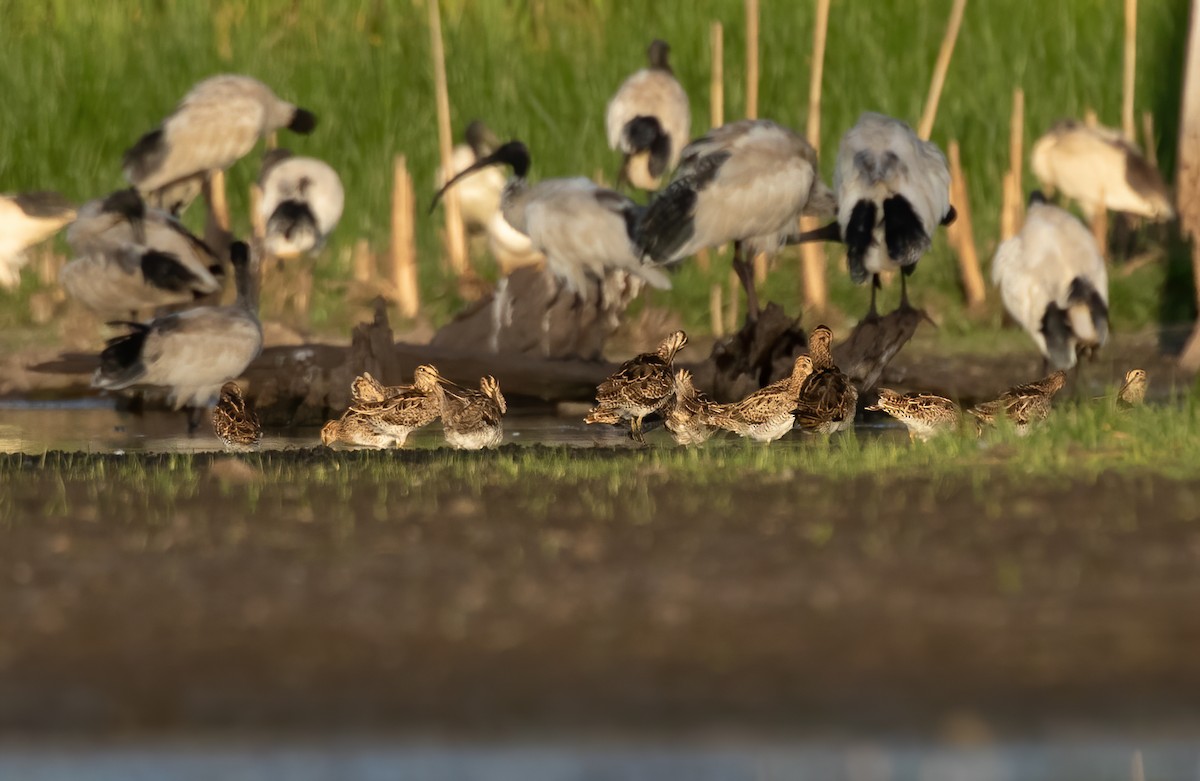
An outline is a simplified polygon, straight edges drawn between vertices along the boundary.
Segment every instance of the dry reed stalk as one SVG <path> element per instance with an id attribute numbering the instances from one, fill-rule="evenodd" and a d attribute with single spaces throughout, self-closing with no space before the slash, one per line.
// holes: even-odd
<path id="1" fill-rule="evenodd" d="M 713 21 L 710 27 L 711 74 L 710 81 L 710 127 L 715 128 L 721 126 L 724 122 L 723 56 L 723 27 L 721 22 Z"/>
<path id="2" fill-rule="evenodd" d="M 438 0 L 429 0 L 429 21 L 431 44 L 431 57 L 434 69 L 439 150 L 444 179 L 448 181 L 454 174 L 452 163 L 452 141 L 450 107 L 445 66 L 445 56 Z M 460 203 L 456 192 L 451 188 L 443 197 L 445 220 L 445 249 L 451 270 L 459 277 L 469 276 L 465 230 L 461 214 Z"/>
<path id="3" fill-rule="evenodd" d="M 986 291 L 975 244 L 967 184 L 961 164 L 960 151 L 957 140 L 952 140 L 948 148 L 951 173 L 951 194 L 952 202 L 957 212 L 957 219 L 949 228 L 949 238 L 959 259 L 960 273 L 967 304 L 969 308 L 976 309 L 982 306 L 986 300 Z"/>
<path id="4" fill-rule="evenodd" d="M 943 87 L 963 18 L 967 0 L 955 0 L 939 52 L 929 90 L 919 124 L 918 134 L 923 139 L 929 139 L 934 124 Z"/>
<path id="5" fill-rule="evenodd" d="M 745 0 L 746 26 L 747 33 L 746 54 L 746 77 L 747 81 L 746 118 L 754 119 L 758 117 L 759 75 L 759 0 Z"/>
<path id="6" fill-rule="evenodd" d="M 408 170 L 405 155 L 398 155 L 394 161 L 394 170 L 392 204 L 390 257 L 391 281 L 401 316 L 412 319 L 418 315 L 420 307 L 416 258 L 414 223 L 414 212 L 415 202 L 412 178 Z"/>

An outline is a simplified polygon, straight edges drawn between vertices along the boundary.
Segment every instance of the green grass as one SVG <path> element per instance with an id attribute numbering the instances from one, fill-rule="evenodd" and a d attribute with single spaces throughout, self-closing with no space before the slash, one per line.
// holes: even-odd
<path id="1" fill-rule="evenodd" d="M 121 186 L 121 152 L 163 117 L 194 82 L 220 71 L 248 72 L 318 113 L 322 123 L 311 138 L 283 137 L 290 148 L 326 159 L 339 169 L 347 185 L 347 211 L 330 247 L 320 260 L 313 323 L 318 330 L 341 331 L 345 326 L 346 249 L 361 236 L 381 250 L 387 242 L 391 159 L 406 153 L 418 190 L 418 233 L 423 291 L 429 315 L 440 322 L 460 303 L 437 261 L 439 220 L 423 217 L 436 160 L 436 125 L 425 6 L 420 2 L 282 0 L 83 4 L 61 0 L 5 0 L 0 37 L 0 191 L 53 188 L 82 200 Z M 485 118 L 501 135 L 526 139 L 534 153 L 534 177 L 614 173 L 616 161 L 603 142 L 604 103 L 625 75 L 642 64 L 644 47 L 653 35 L 670 40 L 677 72 L 692 98 L 695 134 L 708 127 L 709 23 L 725 23 L 726 118 L 743 115 L 744 17 L 739 0 L 475 2 L 445 0 L 443 10 L 452 109 L 456 129 L 473 117 Z M 961 141 L 981 257 L 989 258 L 997 240 L 1000 175 L 1007 165 L 1009 107 L 1014 86 L 1025 88 L 1027 143 L 1057 118 L 1094 108 L 1108 125 L 1119 123 L 1122 8 L 1095 0 L 981 3 L 970 4 L 943 96 L 933 139 Z M 899 3 L 838 0 L 831 13 L 823 99 L 822 146 L 827 160 L 841 135 L 864 109 L 880 110 L 917 122 L 951 0 Z M 1137 109 L 1155 113 L 1158 156 L 1168 174 L 1173 170 L 1187 1 L 1160 0 L 1140 4 Z M 762 14 L 760 114 L 802 129 L 806 114 L 812 12 L 802 3 L 765 3 Z M 1114 325 L 1126 329 L 1190 316 L 1190 292 L 1179 282 L 1187 263 L 1175 252 L 1170 260 L 1113 281 Z M 939 314 L 949 335 L 977 330 L 980 323 L 961 312 L 954 263 L 942 239 L 915 279 L 918 299 Z M 707 328 L 707 291 L 713 279 L 726 279 L 720 261 L 710 275 L 689 264 L 678 274 L 673 292 L 654 295 L 651 302 L 677 309 L 691 329 Z M 769 280 L 767 295 L 798 312 L 800 284 L 789 254 Z M 246 232 L 246 193 L 257 163 L 252 158 L 235 165 L 229 179 L 236 231 Z M 865 306 L 866 290 L 850 286 L 835 258 L 830 259 L 834 306 L 856 314 Z M 26 299 L 36 284 L 29 281 L 17 295 L 0 294 L 0 327 L 27 327 Z M 995 324 L 995 308 L 983 323 Z"/>
<path id="2" fill-rule="evenodd" d="M 301 450 L 235 456 L 259 472 L 244 484 L 219 482 L 221 492 L 242 492 L 253 505 L 264 490 L 300 498 L 311 490 L 342 492 L 347 498 L 363 490 L 385 490 L 393 501 L 423 505 L 445 501 L 446 495 L 477 496 L 486 489 L 511 490 L 523 506 L 547 505 L 541 510 L 548 513 L 557 497 L 577 495 L 596 509 L 638 507 L 637 497 L 669 485 L 718 502 L 733 487 L 760 486 L 764 495 L 786 496 L 792 482 L 822 481 L 831 487 L 860 478 L 927 485 L 969 482 L 985 492 L 990 480 L 1006 478 L 1089 482 L 1110 471 L 1188 479 L 1200 472 L 1200 443 L 1194 435 L 1200 410 L 1193 400 L 1180 406 L 1117 411 L 1107 403 L 1061 404 L 1044 426 L 1023 439 L 1003 426 L 979 440 L 968 423 L 963 431 L 919 445 L 897 436 L 840 435 L 828 442 L 814 437 L 767 447 L 743 440 L 719 440 L 699 449 L 676 448 L 660 437 L 646 450 L 510 446 L 494 452 L 466 453 L 447 450 L 355 451 Z M 54 452 L 38 456 L 0 455 L 0 480 L 16 487 L 38 485 L 36 501 L 65 501 L 65 484 L 86 484 L 91 499 L 120 493 L 125 501 L 148 508 L 196 497 L 212 487 L 209 467 L 221 455 L 98 455 Z M 22 509 L 11 496 L 0 496 L 0 519 Z M 46 482 L 63 490 L 45 495 Z"/>

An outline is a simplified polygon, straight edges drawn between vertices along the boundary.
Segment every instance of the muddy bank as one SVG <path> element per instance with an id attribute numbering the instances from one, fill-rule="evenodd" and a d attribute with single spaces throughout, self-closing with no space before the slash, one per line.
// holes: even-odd
<path id="1" fill-rule="evenodd" d="M 1199 482 L 1110 473 L 1088 482 L 897 478 L 834 480 L 750 471 L 707 488 L 703 474 L 668 475 L 629 454 L 603 450 L 552 456 L 592 460 L 595 475 L 557 484 L 521 480 L 477 453 L 451 457 L 479 467 L 468 480 L 438 478 L 439 453 L 397 452 L 411 480 L 377 480 L 368 455 L 272 454 L 308 465 L 320 479 L 266 480 L 216 457 L 104 459 L 103 474 L 87 478 L 58 458 L 8 457 L 0 506 L 0 612 L 6 624 L 0 643 L 0 729 L 40 733 L 214 729 L 410 729 L 460 735 L 592 730 L 633 735 L 713 728 L 940 734 L 967 726 L 976 733 L 1025 735 L 1065 724 L 1150 726 L 1194 719 L 1199 700 L 1200 570 Z M 166 479 L 156 464 L 184 471 Z"/>

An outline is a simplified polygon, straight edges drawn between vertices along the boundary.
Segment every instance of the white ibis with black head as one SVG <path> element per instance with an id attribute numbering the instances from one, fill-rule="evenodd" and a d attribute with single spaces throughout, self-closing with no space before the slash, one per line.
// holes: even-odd
<path id="1" fill-rule="evenodd" d="M 1032 169 L 1043 187 L 1050 191 L 1059 190 L 1069 198 L 1075 200 L 1089 220 L 1102 208 L 1145 217 L 1157 222 L 1171 220 L 1175 213 L 1170 194 L 1160 172 L 1149 163 L 1139 150 L 1116 130 L 1100 126 L 1092 126 L 1073 120 L 1061 120 L 1033 144 L 1031 156 Z"/>
<path id="2" fill-rule="evenodd" d="M 881 271 L 899 268 L 902 272 L 902 307 L 908 306 L 905 280 L 931 245 L 933 233 L 937 226 L 950 224 L 957 214 L 949 202 L 950 172 L 945 156 L 933 142 L 923 140 L 902 120 L 866 111 L 840 141 L 834 176 L 840 239 L 846 244 L 850 276 L 855 283 L 861 283 L 872 277 L 871 313 L 875 313 L 875 293 Z"/>
<path id="3" fill-rule="evenodd" d="M 132 322 L 111 324 L 128 326 L 129 334 L 110 339 L 100 357 L 100 365 L 92 379 L 92 387 L 113 390 L 142 386 L 155 386 L 168 389 L 174 409 L 189 407 L 189 432 L 197 427 L 204 409 L 216 400 L 223 384 L 240 376 L 262 349 L 262 330 L 256 312 L 251 255 L 245 242 L 233 242 L 229 258 L 234 269 L 238 295 L 235 304 L 223 307 L 205 306 L 159 317 L 146 324 Z"/>
<path id="4" fill-rule="evenodd" d="M 19 284 L 21 270 L 27 263 L 26 251 L 57 233 L 62 227 L 74 219 L 76 212 L 75 206 L 59 193 L 45 191 L 0 195 L 0 288 L 13 289 Z"/>
<path id="5" fill-rule="evenodd" d="M 550 271 L 564 282 L 568 290 L 585 299 L 589 297 L 592 283 L 603 280 L 608 272 L 615 270 L 629 273 L 660 289 L 670 289 L 670 281 L 662 271 L 642 262 L 633 237 L 641 215 L 641 208 L 628 198 L 583 177 L 548 179 L 530 185 L 526 179 L 530 163 L 529 151 L 521 141 L 510 141 L 454 177 L 435 195 L 431 212 L 444 192 L 462 179 L 488 166 L 509 165 L 513 172 L 502 193 L 501 212 L 511 226 L 529 237 L 535 249 L 544 254 Z"/>
<path id="6" fill-rule="evenodd" d="M 759 309 L 753 274 L 753 258 L 759 253 L 773 254 L 792 237 L 800 215 L 830 216 L 834 203 L 832 191 L 820 180 L 815 150 L 800 134 L 769 120 L 742 120 L 715 129 L 686 147 L 672 183 L 654 198 L 643 219 L 637 237 L 643 254 L 661 264 L 675 263 L 703 249 L 734 242 L 733 266 L 747 293 L 749 320 L 757 320 Z"/>
<path id="7" fill-rule="evenodd" d="M 624 81 L 606 107 L 606 128 L 609 147 L 622 153 L 623 161 L 618 179 L 620 183 L 628 182 L 643 190 L 657 190 L 663 178 L 677 163 L 690 136 L 690 109 L 688 96 L 674 74 L 669 63 L 670 46 L 662 40 L 654 40 L 648 50 L 648 67 L 637 71 Z"/>
<path id="8" fill-rule="evenodd" d="M 1000 245 L 992 262 L 992 278 L 1009 313 L 1029 334 L 1051 368 L 1064 370 L 1077 366 L 1077 354 L 1090 354 L 1106 342 L 1108 331 L 1108 283 L 1105 262 L 1090 230 L 1071 213 L 1047 202 L 1041 192 L 1033 191 L 1021 232 Z"/>
<path id="9" fill-rule="evenodd" d="M 243 75 L 218 75 L 196 84 L 158 128 L 142 136 L 123 156 L 124 175 L 153 206 L 179 214 L 199 191 L 202 183 L 212 172 L 226 169 L 251 151 L 259 139 L 282 127 L 306 135 L 316 127 L 315 114 L 280 98 L 262 82 Z"/>
<path id="10" fill-rule="evenodd" d="M 344 188 L 336 171 L 324 161 L 311 157 L 295 156 L 287 149 L 270 150 L 264 157 L 259 179 L 262 195 L 259 205 L 259 216 L 265 228 L 263 248 L 273 257 L 288 259 L 318 252 L 340 220 L 344 206 Z"/>
<path id="11" fill-rule="evenodd" d="M 459 181 L 456 187 L 464 224 L 468 231 L 475 233 L 484 231 L 492 218 L 499 210 L 501 198 L 506 180 L 504 174 L 493 166 L 476 171 Z M 453 148 L 451 158 L 452 175 L 460 173 L 491 153 L 500 145 L 500 141 L 482 120 L 473 120 L 466 126 L 464 141 Z M 435 190 L 441 189 L 447 183 L 444 173 L 440 165 L 435 176 Z"/>

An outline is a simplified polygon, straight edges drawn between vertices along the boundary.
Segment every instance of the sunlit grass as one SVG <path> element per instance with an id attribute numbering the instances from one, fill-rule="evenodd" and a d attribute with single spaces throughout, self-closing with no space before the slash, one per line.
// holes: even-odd
<path id="1" fill-rule="evenodd" d="M 866 433 L 786 441 L 770 447 L 740 440 L 721 440 L 693 450 L 674 447 L 663 437 L 646 449 L 528 447 L 476 453 L 436 450 L 346 452 L 320 449 L 270 452 L 233 456 L 258 471 L 249 481 L 229 480 L 209 468 L 221 455 L 105 455 L 50 453 L 40 456 L 0 455 L 0 480 L 17 494 L 66 495 L 63 484 L 86 483 L 90 498 L 106 497 L 145 510 L 207 495 L 244 496 L 254 507 L 264 496 L 296 498 L 331 490 L 347 501 L 365 491 L 383 491 L 383 502 L 395 507 L 442 502 L 453 496 L 472 497 L 491 489 L 511 490 L 518 505 L 541 514 L 554 512 L 555 503 L 579 498 L 600 513 L 636 508 L 658 488 L 685 488 L 701 499 L 716 501 L 732 487 L 760 486 L 765 495 L 787 496 L 793 485 L 817 480 L 835 494 L 840 483 L 868 477 L 878 481 L 935 485 L 966 482 L 984 488 L 992 479 L 1090 481 L 1110 470 L 1190 479 L 1200 471 L 1196 405 L 1123 411 L 1105 402 L 1059 405 L 1045 425 L 1024 439 L 1003 425 L 980 439 L 968 420 L 961 431 L 923 444 L 909 442 L 901 436 Z M 10 517 L 16 508 L 11 499 L 0 502 L 0 517 Z"/>
<path id="2" fill-rule="evenodd" d="M 352 0 L 69 3 L 64 0 L 9 0 L 0 29 L 0 191 L 54 188 L 80 200 L 121 186 L 120 153 L 161 119 L 195 81 L 221 71 L 252 73 L 320 115 L 319 131 L 307 138 L 283 135 L 286 146 L 325 158 L 341 171 L 347 185 L 346 215 L 320 265 L 313 319 L 318 329 L 339 330 L 346 324 L 344 249 L 361 236 L 382 251 L 388 241 L 391 158 L 406 153 L 417 186 L 422 285 L 428 314 L 440 322 L 459 304 L 437 258 L 439 221 L 423 218 L 436 160 L 436 125 L 424 2 Z M 568 0 L 552 3 L 443 1 L 450 90 L 456 129 L 473 117 L 486 118 L 502 136 L 522 137 L 533 149 L 535 177 L 613 174 L 617 163 L 605 146 L 602 127 L 605 102 L 626 74 L 642 64 L 648 39 L 658 35 L 671 41 L 676 71 L 692 98 L 695 133 L 708 127 L 709 23 L 725 23 L 726 118 L 744 114 L 744 20 L 741 0 L 672 0 L 656 3 Z M 1010 91 L 1024 86 L 1029 140 L 1058 118 L 1094 108 L 1106 123 L 1117 124 L 1120 102 L 1122 11 L 1120 4 L 1067 0 L 1054 3 L 977 3 L 969 7 L 941 104 L 934 140 L 961 142 L 981 256 L 989 257 L 997 241 L 1000 176 L 1007 165 Z M 828 161 L 839 137 L 865 108 L 886 111 L 916 123 L 951 0 L 913 4 L 838 0 L 831 13 L 823 102 L 822 149 Z M 1187 1 L 1164 0 L 1140 5 L 1137 107 L 1156 115 L 1158 157 L 1167 172 L 1173 167 Z M 760 114 L 803 128 L 806 111 L 812 15 L 806 4 L 766 3 L 762 8 Z M 1113 324 L 1123 330 L 1182 315 L 1160 305 L 1163 290 L 1177 288 L 1165 263 L 1113 280 Z M 940 238 L 915 280 L 920 301 L 938 313 L 947 334 L 970 333 L 981 324 L 962 313 L 953 259 Z M 723 261 L 709 273 L 685 263 L 670 294 L 654 294 L 653 303 L 677 309 L 692 330 L 707 329 L 707 294 L 712 281 L 727 281 Z M 788 255 L 766 285 L 769 297 L 798 312 L 800 296 L 794 256 Z M 257 166 L 254 158 L 234 166 L 229 178 L 236 231 L 247 231 L 247 191 Z M 837 257 L 831 257 L 832 302 L 851 314 L 863 310 L 867 292 L 846 282 Z M 0 294 L 0 326 L 26 325 L 28 283 L 18 295 Z"/>

